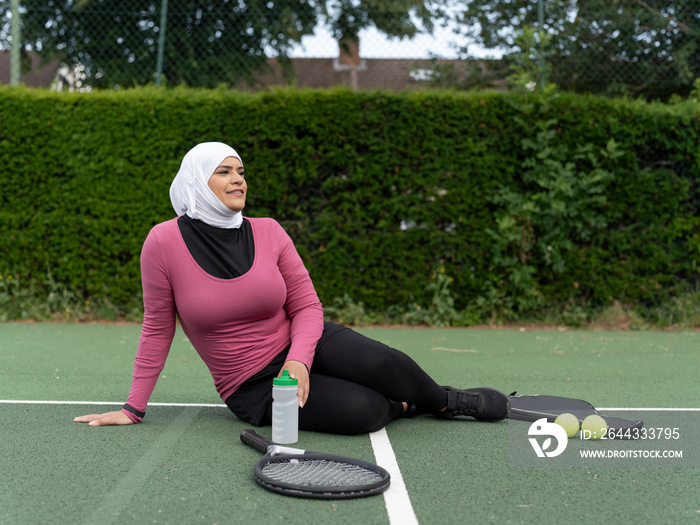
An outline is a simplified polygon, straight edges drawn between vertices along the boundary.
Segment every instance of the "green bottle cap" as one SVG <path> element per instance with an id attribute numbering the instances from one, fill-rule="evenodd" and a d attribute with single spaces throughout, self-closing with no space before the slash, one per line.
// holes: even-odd
<path id="1" fill-rule="evenodd" d="M 273 379 L 273 385 L 282 386 L 297 386 L 299 381 L 295 378 L 290 378 L 288 370 L 283 370 L 282 375 Z"/>

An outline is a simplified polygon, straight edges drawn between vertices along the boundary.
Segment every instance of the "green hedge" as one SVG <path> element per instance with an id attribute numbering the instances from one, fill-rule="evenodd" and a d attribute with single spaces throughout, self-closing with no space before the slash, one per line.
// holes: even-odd
<path id="1" fill-rule="evenodd" d="M 512 318 L 558 304 L 654 303 L 698 286 L 700 255 L 700 109 L 692 103 L 674 106 L 567 94 L 553 95 L 437 92 L 407 93 L 290 90 L 255 94 L 226 91 L 144 89 L 73 94 L 0 87 L 0 273 L 17 272 L 40 290 L 47 276 L 84 296 L 126 305 L 139 301 L 140 287 L 138 257 L 143 239 L 154 224 L 173 217 L 167 190 L 183 155 L 197 142 L 218 140 L 231 144 L 243 156 L 249 185 L 248 216 L 275 216 L 294 238 L 325 304 L 345 295 L 374 309 L 431 301 L 426 285 L 438 267 L 455 280 L 450 284 L 457 309 L 469 308 L 485 317 L 496 310 Z"/>

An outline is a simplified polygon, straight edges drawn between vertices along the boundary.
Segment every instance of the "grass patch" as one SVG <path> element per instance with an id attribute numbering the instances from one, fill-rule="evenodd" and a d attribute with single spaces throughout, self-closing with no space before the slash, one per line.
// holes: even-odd
<path id="1" fill-rule="evenodd" d="M 95 300 L 78 290 L 73 290 L 54 281 L 49 272 L 40 280 L 27 278 L 11 272 L 0 274 L 0 322 L 20 320 L 70 322 L 105 321 L 140 321 L 143 316 L 140 298 L 135 298 L 133 306 L 118 306 L 105 299 Z"/>
<path id="2" fill-rule="evenodd" d="M 455 299 L 450 287 L 452 280 L 440 267 L 432 276 L 425 288 L 433 297 L 428 305 L 415 302 L 393 306 L 383 311 L 370 309 L 361 301 L 356 301 L 347 294 L 324 305 L 325 319 L 352 326 L 394 325 L 449 327 L 532 325 L 575 328 L 624 330 L 676 329 L 700 329 L 700 290 L 691 291 L 670 299 L 662 304 L 649 306 L 622 304 L 618 300 L 603 308 L 580 304 L 573 301 L 548 307 L 516 318 L 504 318 L 498 305 L 475 300 L 466 309 L 455 309 Z M 77 290 L 72 290 L 58 283 L 47 273 L 41 280 L 24 278 L 16 273 L 0 274 L 0 321 L 46 321 L 63 322 L 118 321 L 141 322 L 143 317 L 142 297 L 135 297 L 129 305 L 118 305 L 103 299 L 94 299 Z"/>

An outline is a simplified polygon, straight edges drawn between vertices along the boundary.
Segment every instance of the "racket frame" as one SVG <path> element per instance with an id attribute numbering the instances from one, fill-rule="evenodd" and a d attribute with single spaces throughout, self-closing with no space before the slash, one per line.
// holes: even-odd
<path id="1" fill-rule="evenodd" d="M 390 486 L 390 474 L 383 468 L 373 463 L 358 459 L 335 455 L 309 451 L 297 448 L 276 444 L 259 435 L 252 430 L 243 430 L 240 437 L 242 442 L 257 449 L 265 454 L 256 464 L 254 468 L 254 478 L 256 483 L 267 490 L 289 496 L 314 499 L 351 499 L 371 496 L 385 492 Z M 349 485 L 334 487 L 326 487 L 318 485 L 304 486 L 272 479 L 262 471 L 271 462 L 318 460 L 344 463 L 357 466 L 375 473 L 379 476 L 378 480 L 372 484 Z"/>

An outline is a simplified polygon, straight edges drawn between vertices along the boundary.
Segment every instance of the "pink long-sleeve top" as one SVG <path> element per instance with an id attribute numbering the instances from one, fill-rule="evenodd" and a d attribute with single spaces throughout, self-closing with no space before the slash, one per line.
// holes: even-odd
<path id="1" fill-rule="evenodd" d="M 135 359 L 132 384 L 127 403 L 143 413 L 167 358 L 175 332 L 177 315 L 185 333 L 211 373 L 217 391 L 224 401 L 244 382 L 263 368 L 286 347 L 291 345 L 287 359 L 301 361 L 310 371 L 316 344 L 323 330 L 323 310 L 308 273 L 290 238 L 277 222 L 268 218 L 250 218 L 256 252 L 249 272 L 235 279 L 223 279 L 211 276 L 196 263 L 185 244 L 175 219 L 156 225 L 145 240 L 141 255 L 141 266 L 145 314 L 139 345 Z"/>

